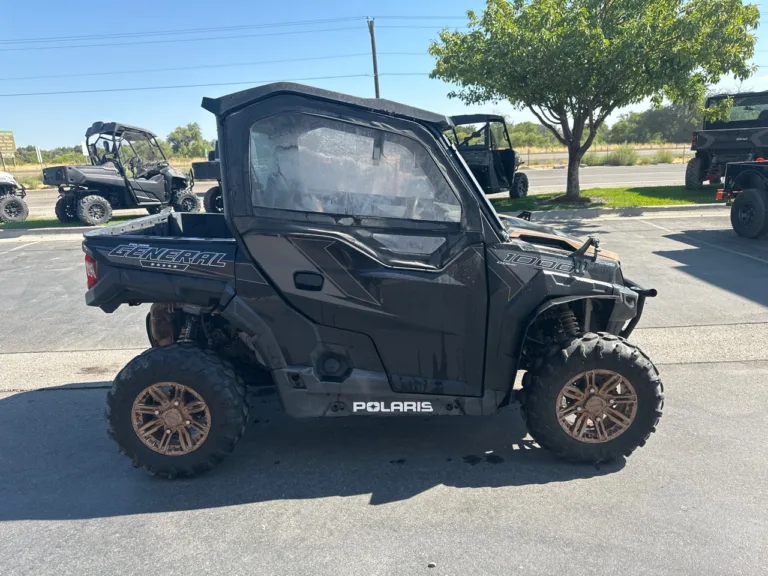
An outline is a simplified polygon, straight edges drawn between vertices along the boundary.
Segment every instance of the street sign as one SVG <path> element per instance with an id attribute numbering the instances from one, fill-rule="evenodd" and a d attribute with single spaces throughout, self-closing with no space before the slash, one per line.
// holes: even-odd
<path id="1" fill-rule="evenodd" d="M 11 131 L 4 131 L 0 130 L 0 153 L 2 153 L 5 158 L 11 158 L 15 156 L 16 148 L 13 132 Z"/>
<path id="2" fill-rule="evenodd" d="M 38 162 L 41 164 L 42 164 L 42 158 L 41 153 L 39 147 L 35 146 L 36 153 Z"/>
<path id="3" fill-rule="evenodd" d="M 85 142 L 81 142 L 81 151 L 83 156 L 88 157 L 89 155 L 89 153 L 87 149 L 86 144 Z"/>

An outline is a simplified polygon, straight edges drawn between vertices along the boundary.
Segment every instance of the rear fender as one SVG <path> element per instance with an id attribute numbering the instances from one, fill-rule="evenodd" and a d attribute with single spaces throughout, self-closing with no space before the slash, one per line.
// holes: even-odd
<path id="1" fill-rule="evenodd" d="M 759 172 L 755 170 L 748 170 L 741 173 L 735 177 L 733 184 L 727 187 L 737 190 L 744 190 L 752 188 L 762 189 L 764 190 L 768 188 L 766 185 L 766 178 Z"/>

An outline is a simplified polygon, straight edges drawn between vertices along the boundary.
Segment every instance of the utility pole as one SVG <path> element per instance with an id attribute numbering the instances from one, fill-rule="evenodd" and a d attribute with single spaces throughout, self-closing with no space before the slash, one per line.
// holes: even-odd
<path id="1" fill-rule="evenodd" d="M 371 43 L 373 63 L 374 80 L 375 88 L 375 97 L 380 99 L 380 94 L 377 59 L 375 38 L 374 23 L 374 19 L 368 17 L 367 22 L 369 31 L 371 39 Z"/>

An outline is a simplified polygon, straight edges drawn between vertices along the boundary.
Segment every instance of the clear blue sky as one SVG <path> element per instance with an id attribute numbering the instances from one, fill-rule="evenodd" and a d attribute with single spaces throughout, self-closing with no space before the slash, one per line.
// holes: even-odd
<path id="1" fill-rule="evenodd" d="M 485 0 L 392 0 L 386 2 L 367 0 L 286 0 L 282 2 L 173 0 L 117 2 L 113 11 L 109 3 L 63 2 L 56 0 L 37 0 L 30 2 L 11 2 L 3 8 L 3 41 L 25 38 L 78 37 L 75 41 L 55 41 L 54 45 L 108 44 L 100 47 L 34 50 L 9 50 L 23 45 L 0 43 L 0 94 L 133 87 L 226 83 L 238 84 L 192 88 L 0 98 L 0 130 L 14 130 L 18 146 L 34 144 L 44 148 L 80 143 L 87 126 L 97 120 L 114 120 L 146 127 L 163 136 L 178 125 L 198 121 L 207 139 L 215 136 L 214 118 L 199 107 L 202 96 L 218 96 L 246 88 L 260 81 L 371 74 L 370 42 L 364 16 L 375 17 L 382 97 L 449 114 L 472 110 L 509 112 L 515 120 L 531 120 L 529 113 L 513 111 L 507 103 L 470 108 L 445 96 L 451 87 L 426 75 L 390 76 L 386 73 L 429 73 L 434 60 L 426 54 L 429 44 L 443 26 L 463 26 L 466 9 L 482 10 Z M 309 84 L 362 96 L 374 96 L 372 77 L 305 80 Z M 163 31 L 249 26 L 358 16 L 356 20 L 274 28 L 249 28 L 167 35 Z M 195 70 L 169 71 L 15 80 L 9 78 L 189 67 L 208 66 Z M 762 69 L 745 86 L 752 89 L 768 89 L 768 68 Z M 153 37 L 93 39 L 89 36 L 136 32 L 159 32 Z M 768 41 L 758 41 L 755 64 L 768 64 Z M 237 66 L 233 64 L 292 59 L 296 61 Z M 345 28 L 333 31 L 284 34 L 291 31 Z M 334 59 L 301 59 L 352 54 L 360 55 Z M 434 17 L 438 19 L 401 20 L 386 17 Z M 23 47 L 45 47 L 53 44 L 35 43 Z M 239 36 L 215 41 L 209 38 Z M 723 87 L 733 87 L 730 80 Z"/>

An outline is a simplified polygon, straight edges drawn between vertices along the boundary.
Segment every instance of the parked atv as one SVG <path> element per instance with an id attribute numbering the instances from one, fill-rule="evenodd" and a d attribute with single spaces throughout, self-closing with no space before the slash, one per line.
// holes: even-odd
<path id="1" fill-rule="evenodd" d="M 503 116 L 482 114 L 451 116 L 453 127 L 449 130 L 449 135 L 480 185 L 486 194 L 508 191 L 510 198 L 521 198 L 527 195 L 529 186 L 527 174 L 517 171 L 523 162 L 519 154 L 513 150 L 505 121 Z M 456 127 L 469 126 L 473 131 L 469 136 L 459 137 Z"/>
<path id="2" fill-rule="evenodd" d="M 751 92 L 730 95 L 726 94 L 713 96 L 707 99 L 706 108 L 713 108 L 725 98 L 733 98 L 733 103 L 728 120 L 704 120 L 703 129 L 693 133 L 691 148 L 695 153 L 695 157 L 690 160 L 686 168 L 685 185 L 687 189 L 699 189 L 706 180 L 710 184 L 720 184 L 728 162 L 749 162 L 761 157 L 768 157 L 768 92 Z"/>
<path id="3" fill-rule="evenodd" d="M 25 200 L 26 192 L 24 186 L 18 183 L 14 176 L 7 172 L 0 171 L 0 222 L 7 223 L 18 222 L 22 222 L 27 219 L 29 212 L 28 206 Z"/>
<path id="4" fill-rule="evenodd" d="M 383 100 L 363 99 L 291 83 L 276 83 L 204 101 L 202 106 L 216 115 L 219 133 L 227 144 L 222 156 L 224 215 L 164 213 L 86 233 L 84 243 L 87 282 L 86 303 L 110 313 L 122 305 L 152 304 L 146 323 L 152 348 L 129 362 L 116 377 L 107 398 L 108 432 L 133 464 L 165 477 L 188 476 L 207 471 L 231 452 L 247 428 L 249 410 L 245 378 L 276 391 L 286 412 L 293 417 L 428 416 L 488 415 L 519 399 L 529 432 L 539 445 L 568 460 L 596 463 L 627 456 L 646 442 L 661 416 L 663 389 L 659 374 L 646 353 L 626 340 L 640 320 L 646 299 L 657 294 L 625 278 L 617 255 L 600 250 L 594 238 L 585 242 L 518 218 L 499 218 L 444 133 L 452 125 L 444 116 Z M 518 371 L 525 371 L 520 392 L 513 388 Z"/>
<path id="5" fill-rule="evenodd" d="M 218 154 L 218 142 L 216 142 L 216 149 L 208 153 L 208 161 L 196 162 L 192 162 L 192 171 L 193 175 L 196 180 L 213 180 L 217 181 L 217 185 L 208 189 L 204 196 L 203 205 L 206 212 L 211 213 L 224 213 L 224 207 L 221 182 L 220 164 Z"/>
<path id="6" fill-rule="evenodd" d="M 144 129 L 116 123 L 95 122 L 86 132 L 86 144 L 91 165 L 50 167 L 43 170 L 43 180 L 45 184 L 58 186 L 60 195 L 55 207 L 55 213 L 60 222 L 65 223 L 78 220 L 85 225 L 97 225 L 107 223 L 111 218 L 114 210 L 144 208 L 152 215 L 169 206 L 180 212 L 198 212 L 200 207 L 199 200 L 193 192 L 190 177 L 169 164 L 154 134 Z"/>

